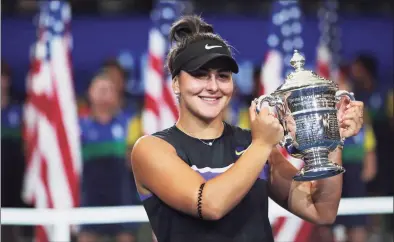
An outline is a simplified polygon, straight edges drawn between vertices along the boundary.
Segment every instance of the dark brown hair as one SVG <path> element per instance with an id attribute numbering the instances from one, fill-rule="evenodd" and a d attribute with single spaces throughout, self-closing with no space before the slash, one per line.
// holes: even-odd
<path id="1" fill-rule="evenodd" d="M 110 59 L 105 60 L 103 64 L 102 63 L 102 68 L 104 71 L 110 68 L 114 68 L 118 70 L 121 74 L 124 79 L 126 79 L 128 74 L 127 72 L 122 66 L 119 62 L 119 61 L 114 58 L 110 58 Z"/>
<path id="2" fill-rule="evenodd" d="M 231 51 L 229 44 L 217 34 L 215 34 L 212 25 L 206 23 L 201 17 L 194 15 L 189 16 L 184 16 L 175 22 L 173 24 L 170 31 L 169 40 L 173 46 L 169 52 L 167 56 L 167 66 L 170 73 L 172 73 L 173 69 L 173 64 L 176 56 L 189 45 L 198 41 L 203 40 L 216 40 L 221 42 Z"/>

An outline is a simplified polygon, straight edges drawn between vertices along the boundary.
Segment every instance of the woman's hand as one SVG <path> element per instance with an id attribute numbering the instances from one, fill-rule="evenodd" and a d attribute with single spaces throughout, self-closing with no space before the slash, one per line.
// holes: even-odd
<path id="1" fill-rule="evenodd" d="M 340 130 L 340 134 L 342 138 L 347 138 L 356 135 L 360 130 L 363 125 L 364 119 L 363 117 L 364 103 L 360 101 L 351 101 L 348 99 L 343 99 L 343 100 L 338 111 L 338 119 Z"/>

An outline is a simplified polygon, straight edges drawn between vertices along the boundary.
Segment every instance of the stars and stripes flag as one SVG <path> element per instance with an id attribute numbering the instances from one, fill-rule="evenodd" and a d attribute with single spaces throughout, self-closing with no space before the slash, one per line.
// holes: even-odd
<path id="1" fill-rule="evenodd" d="M 265 57 L 261 70 L 260 95 L 269 94 L 276 90 L 284 81 L 287 74 L 294 70 L 289 63 L 295 49 L 302 53 L 303 45 L 303 40 L 301 35 L 302 31 L 302 13 L 296 0 L 284 0 L 282 1 L 274 1 L 272 6 L 271 25 L 268 36 L 267 41 L 269 49 Z M 288 241 L 299 242 L 306 241 L 312 229 L 312 225 L 305 221 L 296 217 L 279 217 L 275 218 L 271 218 L 273 233 L 276 241 L 281 242 Z M 283 148 L 282 152 L 295 167 L 301 168 L 303 164 L 302 160 L 295 159 L 289 156 Z"/>
<path id="2" fill-rule="evenodd" d="M 283 0 L 279 1 L 274 1 L 272 6 L 271 23 L 267 40 L 269 50 L 266 54 L 262 67 L 261 76 L 260 94 L 268 94 L 272 92 L 283 83 L 285 76 L 293 69 L 290 64 L 290 60 L 295 50 L 302 51 L 303 46 L 301 16 L 302 14 L 300 9 L 296 0 Z"/>
<path id="3" fill-rule="evenodd" d="M 27 165 L 22 196 L 25 201 L 32 204 L 37 208 L 67 209 L 78 205 L 79 183 L 79 177 L 81 166 L 78 120 L 71 69 L 71 36 L 70 32 L 71 10 L 68 3 L 60 1 L 41 2 L 37 35 L 37 40 L 32 49 L 32 54 L 31 58 L 32 66 L 27 78 L 27 99 L 24 116 L 24 135 L 26 147 Z M 53 228 L 49 226 L 38 226 L 36 230 L 36 242 L 55 241 Z"/>
<path id="4" fill-rule="evenodd" d="M 145 95 L 144 108 L 142 115 L 143 130 L 145 134 L 151 134 L 155 132 L 172 126 L 176 121 L 178 117 L 178 110 L 176 98 L 172 91 L 171 84 L 171 78 L 168 74 L 165 68 L 165 61 L 170 45 L 168 38 L 169 32 L 171 25 L 179 16 L 179 4 L 175 1 L 159 1 L 151 14 L 152 23 L 153 25 L 149 33 L 148 67 L 145 80 L 144 81 Z"/>
<path id="5" fill-rule="evenodd" d="M 338 67 L 340 59 L 340 48 L 341 46 L 339 37 L 338 20 L 337 7 L 338 9 L 338 2 L 335 0 L 327 0 L 323 1 L 318 13 L 319 21 L 319 28 L 321 33 L 319 43 L 317 49 L 317 53 L 316 70 L 317 74 L 324 77 L 328 79 L 335 78 L 338 73 Z"/>

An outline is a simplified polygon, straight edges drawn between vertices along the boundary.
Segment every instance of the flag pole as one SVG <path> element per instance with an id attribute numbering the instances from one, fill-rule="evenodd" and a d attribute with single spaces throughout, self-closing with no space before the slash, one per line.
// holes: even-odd
<path id="1" fill-rule="evenodd" d="M 317 74 L 326 78 L 332 78 L 336 79 L 335 75 L 338 69 L 340 62 L 340 53 L 341 47 L 340 36 L 340 30 L 338 26 L 338 0 L 324 0 L 321 4 L 318 13 L 319 23 L 320 37 L 317 49 L 317 67 Z"/>

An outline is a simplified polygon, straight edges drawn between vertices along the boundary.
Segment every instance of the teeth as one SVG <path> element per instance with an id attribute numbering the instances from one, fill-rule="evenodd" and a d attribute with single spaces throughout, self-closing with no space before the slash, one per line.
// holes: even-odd
<path id="1" fill-rule="evenodd" d="M 214 101 L 218 99 L 216 98 L 212 98 L 202 97 L 203 100 L 212 101 Z"/>

